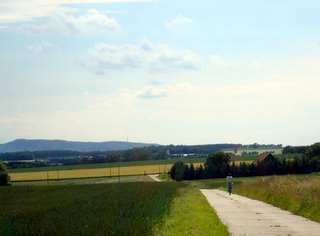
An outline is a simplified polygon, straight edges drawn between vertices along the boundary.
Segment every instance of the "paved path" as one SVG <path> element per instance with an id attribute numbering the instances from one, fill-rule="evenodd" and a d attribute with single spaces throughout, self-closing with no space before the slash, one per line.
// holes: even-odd
<path id="1" fill-rule="evenodd" d="M 251 236 L 252 235 L 277 235 L 294 236 L 298 235 L 305 236 L 320 236 L 320 223 L 314 222 L 300 216 L 295 215 L 287 211 L 282 210 L 273 206 L 260 201 L 254 200 L 235 194 L 229 196 L 228 193 L 220 190 L 209 190 L 203 189 L 201 191 L 205 196 L 212 207 L 214 208 L 222 222 L 228 227 L 229 232 L 233 235 Z"/>
<path id="2" fill-rule="evenodd" d="M 161 180 L 157 178 L 159 175 L 160 174 L 156 174 L 154 175 L 148 175 L 150 178 L 157 182 L 161 182 Z"/>

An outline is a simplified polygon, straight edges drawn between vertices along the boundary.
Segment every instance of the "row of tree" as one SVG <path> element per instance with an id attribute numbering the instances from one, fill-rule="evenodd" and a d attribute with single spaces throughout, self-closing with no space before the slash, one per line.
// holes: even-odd
<path id="1" fill-rule="evenodd" d="M 234 161 L 231 164 L 231 157 L 228 153 L 220 152 L 210 154 L 203 166 L 195 167 L 192 165 L 194 164 L 188 165 L 182 162 L 178 162 L 173 165 L 170 171 L 171 178 L 178 181 L 185 180 L 189 180 L 207 178 L 220 178 L 225 177 L 229 173 L 237 177 L 252 176 L 271 175 L 275 174 L 279 175 L 286 174 L 306 174 L 314 172 L 320 172 L 320 143 L 316 143 L 305 149 L 303 156 L 297 156 L 292 159 L 281 159 L 277 158 L 272 155 L 268 155 L 265 159 L 255 162 L 249 164 L 245 162 L 241 162 L 240 165 L 236 165 Z"/>

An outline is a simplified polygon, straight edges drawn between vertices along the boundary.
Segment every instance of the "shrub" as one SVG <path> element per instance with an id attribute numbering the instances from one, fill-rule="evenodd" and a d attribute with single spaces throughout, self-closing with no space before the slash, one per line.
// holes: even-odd
<path id="1" fill-rule="evenodd" d="M 185 167 L 186 165 L 182 162 L 177 162 L 175 163 L 174 163 L 170 170 L 170 174 L 171 178 L 177 181 L 179 181 L 183 180 L 186 174 L 186 167 Z"/>
<path id="2" fill-rule="evenodd" d="M 0 186 L 5 186 L 10 185 L 11 181 L 10 183 L 10 178 L 6 167 L 0 160 Z"/>

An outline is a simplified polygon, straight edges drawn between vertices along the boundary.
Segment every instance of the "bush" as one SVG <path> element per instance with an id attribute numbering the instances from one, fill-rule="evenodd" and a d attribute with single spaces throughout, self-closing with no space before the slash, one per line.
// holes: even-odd
<path id="1" fill-rule="evenodd" d="M 6 186 L 11 184 L 9 174 L 8 176 L 8 172 L 6 167 L 1 161 L 0 164 L 0 186 Z"/>
<path id="2" fill-rule="evenodd" d="M 182 181 L 186 176 L 186 165 L 182 162 L 178 162 L 174 163 L 170 170 L 170 174 L 171 178 L 177 181 Z"/>

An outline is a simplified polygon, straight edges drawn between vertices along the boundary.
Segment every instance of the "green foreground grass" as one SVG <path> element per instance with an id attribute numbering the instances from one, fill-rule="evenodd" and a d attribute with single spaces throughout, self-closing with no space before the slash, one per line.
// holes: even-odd
<path id="1" fill-rule="evenodd" d="M 91 184 L 94 182 L 78 185 L 74 183 L 59 183 L 62 185 L 32 186 L 13 186 L 0 188 L 0 229 L 1 235 L 159 235 L 229 235 L 226 227 L 222 224 L 213 210 L 199 190 L 199 186 L 208 184 L 207 181 L 189 181 L 182 183 L 170 182 L 163 183 L 149 182 L 143 182 L 112 184 Z M 222 179 L 218 184 L 222 183 Z"/>
<path id="2" fill-rule="evenodd" d="M 310 174 L 312 175 L 274 176 L 255 178 L 248 178 L 249 182 L 244 180 L 240 185 L 235 185 L 235 193 L 237 193 L 248 197 L 266 202 L 299 215 L 303 216 L 312 220 L 320 222 L 320 174 Z"/>
<path id="3" fill-rule="evenodd" d="M 88 182 L 81 182 L 79 186 L 73 182 L 59 183 L 62 185 L 34 186 L 13 186 L 0 188 L 0 229 L 1 235 L 155 235 L 159 236 L 168 235 L 229 235 L 227 229 L 221 222 L 199 189 L 210 189 L 217 188 L 225 190 L 226 186 L 225 178 L 193 181 L 186 181 L 179 183 L 169 180 L 167 175 L 162 175 L 161 179 L 167 182 L 161 183 L 152 182 L 116 183 L 103 184 L 91 181 L 101 181 L 105 179 L 93 179 Z M 311 175 L 252 177 L 234 178 L 234 189 L 236 193 L 267 202 L 274 205 L 311 219 L 320 222 L 320 174 Z"/>
<path id="4" fill-rule="evenodd" d="M 164 225 L 157 231 L 155 235 L 159 236 L 176 235 L 186 236 L 193 235 L 198 235 L 207 236 L 218 235 L 220 236 L 229 235 L 225 225 L 222 224 L 216 214 L 207 201 L 198 188 L 188 184 L 187 186 L 178 190 L 178 195 L 173 201 L 169 215 L 166 217 Z"/>
<path id="5" fill-rule="evenodd" d="M 1 235 L 140 235 L 151 235 L 155 228 L 159 228 L 163 221 L 164 217 L 169 210 L 170 204 L 175 195 L 177 190 L 181 187 L 181 183 L 167 183 L 144 182 L 140 183 L 103 184 L 89 185 L 42 186 L 22 186 L 0 187 L 0 229 Z"/>

